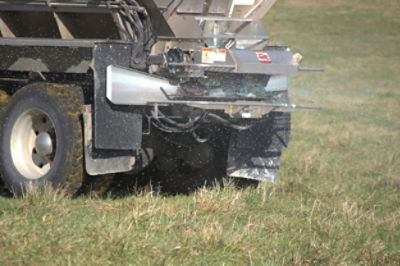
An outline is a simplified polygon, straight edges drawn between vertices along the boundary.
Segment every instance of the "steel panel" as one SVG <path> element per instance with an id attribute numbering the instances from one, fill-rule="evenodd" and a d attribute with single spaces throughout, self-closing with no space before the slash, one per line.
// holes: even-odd
<path id="1" fill-rule="evenodd" d="M 180 6 L 177 11 L 178 13 L 191 14 L 202 14 L 203 10 L 204 0 L 185 0 Z M 224 15 L 228 12 L 230 0 L 220 0 L 216 1 L 213 1 L 210 8 L 209 13 L 215 15 Z"/>
<path id="2" fill-rule="evenodd" d="M 90 69 L 90 65 L 92 58 L 92 49 L 84 47 L 76 48 L 72 49 L 67 47 L 31 46 L 6 46 L 0 45 L 0 69 L 3 70 L 22 71 L 43 72 L 75 73 L 86 73 Z"/>
<path id="3" fill-rule="evenodd" d="M 262 120 L 250 129 L 242 131 L 236 132 L 231 138 L 228 155 L 227 172 L 228 176 L 234 177 L 245 178 L 261 181 L 275 182 L 277 180 L 282 150 L 289 145 L 290 135 L 290 127 L 291 113 L 271 112 L 267 120 Z"/>
<path id="4" fill-rule="evenodd" d="M 99 43 L 95 45 L 93 54 L 94 60 L 94 82 L 95 86 L 94 90 L 94 121 L 95 125 L 94 130 L 95 148 L 100 149 L 123 150 L 137 150 L 141 148 L 142 134 L 142 115 L 135 107 L 116 106 L 109 102 L 106 97 L 106 70 L 109 65 L 115 65 L 125 67 L 129 67 L 132 47 L 130 45 L 103 43 Z"/>
<path id="5" fill-rule="evenodd" d="M 254 73 L 274 75 L 287 75 L 294 74 L 298 72 L 298 65 L 292 62 L 293 54 L 288 50 L 266 50 L 271 60 L 271 64 L 262 64 L 255 51 L 243 50 L 233 50 L 232 53 L 234 57 L 237 64 L 236 72 L 241 73 Z"/>

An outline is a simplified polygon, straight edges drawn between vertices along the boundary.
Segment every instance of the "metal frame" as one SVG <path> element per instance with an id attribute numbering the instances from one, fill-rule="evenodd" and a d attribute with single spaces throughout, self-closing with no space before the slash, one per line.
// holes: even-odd
<path id="1" fill-rule="evenodd" d="M 0 38 L 0 45 L 5 46 L 33 46 L 38 47 L 36 46 L 47 47 L 79 47 L 94 48 L 95 44 L 100 42 L 104 42 L 106 40 L 102 40 L 74 39 L 53 39 L 31 38 Z M 113 43 L 125 43 L 127 42 L 121 41 L 113 41 Z"/>

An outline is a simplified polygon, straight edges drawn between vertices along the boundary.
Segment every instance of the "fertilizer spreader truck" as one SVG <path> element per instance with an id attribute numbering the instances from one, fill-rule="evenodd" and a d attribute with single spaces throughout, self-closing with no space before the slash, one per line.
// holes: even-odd
<path id="1" fill-rule="evenodd" d="M 261 20 L 275 1 L 267 0 L 128 0 L 91 1 L 77 0 L 66 1 L 48 0 L 0 0 L 0 96 L 1 114 L 0 137 L 0 175 L 6 186 L 16 194 L 24 193 L 30 184 L 64 189 L 71 194 L 76 193 L 87 176 L 96 177 L 118 173 L 137 173 L 156 162 L 163 169 L 190 169 L 194 174 L 174 181 L 185 186 L 206 181 L 214 167 L 223 167 L 225 176 L 263 181 L 276 181 L 282 149 L 288 146 L 290 129 L 290 111 L 312 107 L 291 105 L 289 98 L 289 76 L 299 71 L 301 55 L 293 55 L 289 48 L 271 44 L 265 28 Z"/>

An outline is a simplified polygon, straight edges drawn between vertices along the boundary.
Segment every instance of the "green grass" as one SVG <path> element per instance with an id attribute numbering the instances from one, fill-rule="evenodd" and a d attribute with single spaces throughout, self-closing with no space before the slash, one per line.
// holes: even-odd
<path id="1" fill-rule="evenodd" d="M 394 0 L 316 1 L 280 0 L 265 19 L 273 39 L 282 41 L 304 56 L 303 65 L 322 65 L 327 70 L 323 73 L 303 73 L 292 79 L 292 99 L 295 103 L 322 105 L 324 110 L 294 113 L 291 146 L 284 153 L 279 183 L 275 184 L 262 184 L 256 189 L 237 190 L 229 186 L 225 188 L 204 189 L 188 196 L 165 197 L 152 192 L 146 192 L 119 199 L 65 198 L 55 193 L 34 193 L 22 199 L 0 198 L 0 265 L 9 264 L 220 264 L 400 264 L 400 67 L 400 2 Z"/>

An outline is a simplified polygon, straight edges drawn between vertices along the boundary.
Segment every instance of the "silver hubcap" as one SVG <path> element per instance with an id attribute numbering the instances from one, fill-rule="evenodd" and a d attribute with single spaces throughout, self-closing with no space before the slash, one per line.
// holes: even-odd
<path id="1" fill-rule="evenodd" d="M 10 147 L 12 159 L 15 167 L 25 178 L 33 180 L 40 178 L 49 172 L 54 159 L 56 150 L 55 141 L 56 138 L 55 133 L 54 124 L 46 113 L 37 109 L 33 109 L 25 112 L 18 118 L 12 130 Z"/>
<path id="2" fill-rule="evenodd" d="M 36 151 L 38 155 L 42 156 L 46 156 L 51 154 L 53 151 L 53 146 L 51 136 L 46 132 L 42 132 L 36 137 L 35 146 Z"/>

